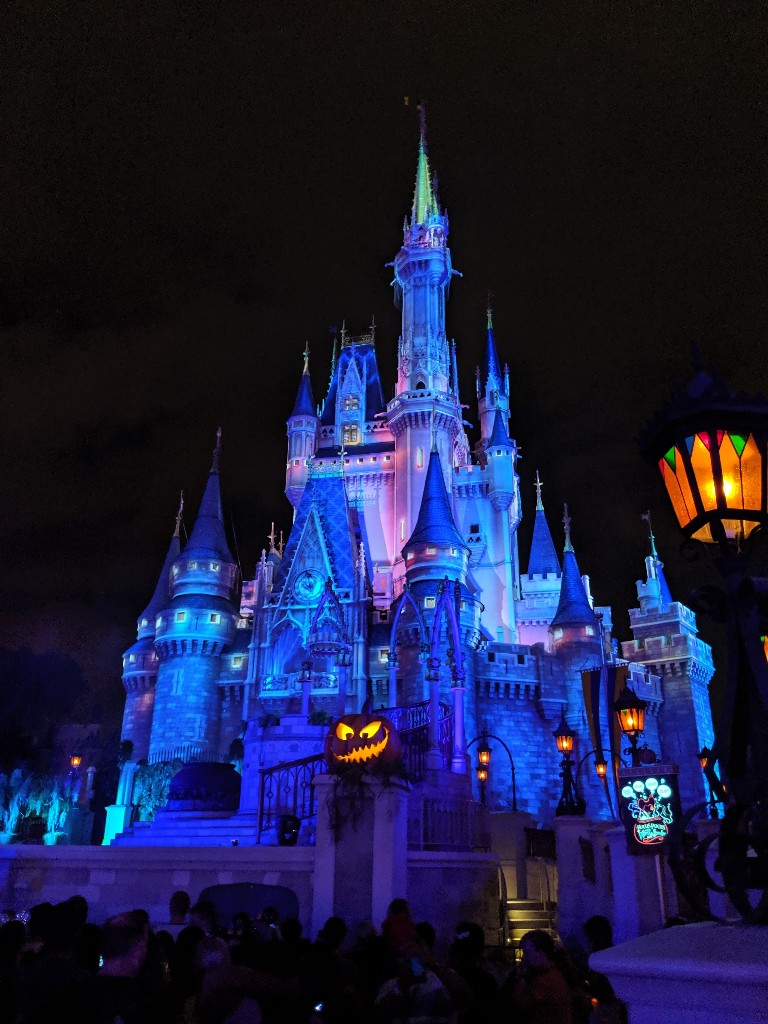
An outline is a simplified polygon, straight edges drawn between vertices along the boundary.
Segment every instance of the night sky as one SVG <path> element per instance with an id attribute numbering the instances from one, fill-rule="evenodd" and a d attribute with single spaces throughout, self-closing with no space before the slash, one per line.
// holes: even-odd
<path id="1" fill-rule="evenodd" d="M 599 603 L 613 603 L 617 635 L 624 638 L 647 543 L 639 513 L 650 507 L 673 593 L 685 598 L 691 569 L 677 555 L 679 538 L 653 472 L 641 459 L 635 439 L 644 422 L 689 375 L 691 341 L 737 390 L 767 391 L 764 351 L 766 332 L 766 19 L 764 6 L 728 3 L 339 3 L 318 4 L 155 0 L 149 4 L 15 1 L 4 4 L 0 45 L 0 327 L 2 331 L 0 645 L 69 652 L 82 665 L 94 695 L 114 715 L 121 705 L 120 654 L 135 636 L 135 619 L 150 597 L 170 537 L 181 487 L 186 490 L 189 528 L 204 486 L 217 425 L 223 426 L 222 487 L 245 575 L 250 576 L 273 520 L 288 533 L 292 512 L 284 496 L 285 430 L 309 340 L 314 391 L 319 399 L 328 380 L 332 325 L 360 333 L 375 314 L 379 360 L 387 398 L 393 393 L 398 319 L 386 266 L 401 245 L 403 216 L 410 210 L 418 139 L 417 100 L 427 97 L 429 153 L 449 215 L 455 278 L 448 308 L 448 332 L 457 339 L 464 401 L 474 422 L 474 370 L 484 342 L 486 292 L 492 291 L 499 356 L 511 366 L 512 434 L 520 446 L 525 518 L 520 535 L 524 567 L 534 505 L 533 476 L 539 467 L 551 527 L 560 546 L 562 501 L 569 501 L 577 556 Z"/>

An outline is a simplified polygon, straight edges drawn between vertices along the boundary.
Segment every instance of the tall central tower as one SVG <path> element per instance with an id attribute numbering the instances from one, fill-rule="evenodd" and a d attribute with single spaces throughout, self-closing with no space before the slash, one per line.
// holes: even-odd
<path id="1" fill-rule="evenodd" d="M 424 126 L 422 121 L 414 195 L 410 219 L 405 220 L 403 245 L 393 262 L 395 299 L 402 309 L 402 327 L 398 347 L 398 372 L 395 398 L 387 407 L 388 424 L 394 435 L 396 452 L 395 545 L 396 556 L 394 574 L 395 589 L 398 593 L 405 577 L 401 553 L 405 542 L 412 534 L 418 517 L 430 453 L 434 449 L 438 452 L 447 493 L 452 496 L 454 467 L 466 464 L 469 457 L 469 446 L 463 426 L 454 353 L 450 350 L 445 328 L 445 306 L 448 287 L 454 272 L 447 243 L 448 217 L 439 205 L 428 159 Z"/>
<path id="2" fill-rule="evenodd" d="M 423 125 L 419 147 L 416 182 L 410 223 L 406 218 L 403 245 L 394 261 L 396 293 L 401 302 L 402 316 L 402 331 L 399 341 L 397 395 L 427 389 L 440 392 L 451 391 L 449 350 L 445 330 L 445 302 L 447 289 L 453 272 L 450 251 L 447 245 L 448 217 L 440 208 L 431 176 Z"/>

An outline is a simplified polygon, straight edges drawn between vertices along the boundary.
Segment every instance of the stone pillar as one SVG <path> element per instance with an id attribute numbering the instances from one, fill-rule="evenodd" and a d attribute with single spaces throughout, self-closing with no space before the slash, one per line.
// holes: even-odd
<path id="1" fill-rule="evenodd" d="M 133 811 L 132 800 L 134 777 L 137 766 L 136 762 L 130 760 L 125 762 L 121 770 L 118 784 L 115 804 L 106 806 L 106 819 L 102 845 L 109 845 L 114 838 L 130 826 Z"/>
<path id="2" fill-rule="evenodd" d="M 440 663 L 438 658 L 429 657 L 427 664 L 427 679 L 429 683 L 429 706 L 428 748 L 426 761 L 427 769 L 434 770 L 443 768 L 443 760 L 439 745 L 438 733 L 439 725 L 439 673 Z"/>
<path id="3" fill-rule="evenodd" d="M 658 859 L 664 855 L 631 855 L 627 853 L 624 827 L 609 830 L 604 834 L 609 846 L 614 893 L 614 941 L 618 944 L 663 928 L 667 916 L 676 913 L 673 888 L 668 882 L 665 872 L 665 865 Z"/>
<path id="4" fill-rule="evenodd" d="M 409 786 L 401 780 L 382 781 L 372 776 L 365 776 L 361 785 L 357 781 L 346 784 L 339 776 L 322 775 L 315 778 L 318 807 L 313 886 L 312 929 L 315 936 L 330 915 L 337 914 L 351 925 L 366 919 L 379 927 L 385 916 L 389 903 L 396 897 L 407 898 L 407 811 Z"/>
<path id="5" fill-rule="evenodd" d="M 458 774 L 467 774 L 467 760 L 466 737 L 464 714 L 464 701 L 465 687 L 461 684 L 452 686 L 451 691 L 454 719 L 454 728 L 451 770 Z"/>

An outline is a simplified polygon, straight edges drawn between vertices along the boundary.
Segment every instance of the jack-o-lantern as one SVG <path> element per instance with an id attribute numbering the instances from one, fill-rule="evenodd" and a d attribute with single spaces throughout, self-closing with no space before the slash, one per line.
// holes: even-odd
<path id="1" fill-rule="evenodd" d="M 370 767 L 396 765 L 402 758 L 402 749 L 399 735 L 389 719 L 374 712 L 363 711 L 359 713 L 347 714 L 332 723 L 325 742 L 325 758 L 330 770 L 337 772 L 353 766 Z"/>

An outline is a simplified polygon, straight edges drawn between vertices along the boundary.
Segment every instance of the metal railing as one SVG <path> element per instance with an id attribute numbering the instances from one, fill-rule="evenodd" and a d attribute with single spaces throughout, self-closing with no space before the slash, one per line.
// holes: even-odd
<path id="1" fill-rule="evenodd" d="M 317 814 L 317 801 L 313 782 L 316 775 L 328 772 L 323 754 L 317 754 L 260 769 L 258 842 L 266 832 L 277 827 L 281 817 L 291 814 L 303 822 L 313 820 Z M 424 779 L 426 772 L 426 760 L 429 743 L 429 701 L 400 708 L 381 709 L 381 714 L 390 719 L 400 735 L 406 777 L 413 783 Z M 448 705 L 440 704 L 440 717 L 438 729 L 438 742 L 445 763 L 450 764 L 453 740 L 453 715 Z"/>
<path id="2" fill-rule="evenodd" d="M 490 830 L 490 818 L 488 808 L 470 799 L 462 800 L 427 797 L 418 804 L 415 815 L 409 816 L 408 829 L 408 845 L 410 849 L 425 850 L 460 851 L 470 852 L 479 850 L 488 851 L 491 845 Z"/>

